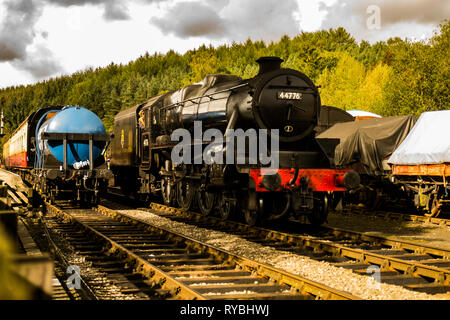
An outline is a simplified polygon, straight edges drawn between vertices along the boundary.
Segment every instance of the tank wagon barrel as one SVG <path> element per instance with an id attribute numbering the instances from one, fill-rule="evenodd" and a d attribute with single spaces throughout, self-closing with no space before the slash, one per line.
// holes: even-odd
<path id="1" fill-rule="evenodd" d="M 89 149 L 89 157 L 84 161 L 89 161 L 89 166 L 90 170 L 94 170 L 94 162 L 98 156 L 94 157 L 94 142 L 106 142 L 110 140 L 109 135 L 105 134 L 81 133 L 55 133 L 43 132 L 40 137 L 44 142 L 45 140 L 52 141 L 62 141 L 63 151 L 62 164 L 63 162 L 63 170 L 67 170 L 69 165 L 68 156 L 70 143 L 77 142 L 87 141 Z M 72 164 L 76 169 L 76 162 Z"/>

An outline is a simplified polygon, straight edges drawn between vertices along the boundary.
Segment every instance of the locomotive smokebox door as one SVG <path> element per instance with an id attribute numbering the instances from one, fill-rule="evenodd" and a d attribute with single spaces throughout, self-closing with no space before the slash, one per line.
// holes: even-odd
<path id="1" fill-rule="evenodd" d="M 255 120 L 260 129 L 267 129 L 269 134 L 276 134 L 270 130 L 278 130 L 278 135 L 281 142 L 291 142 L 298 141 L 310 135 L 317 124 L 318 115 L 320 106 L 320 100 L 317 87 L 314 84 L 306 75 L 296 70 L 279 68 L 283 60 L 276 57 L 265 57 L 258 60 L 260 67 L 258 75 L 251 81 L 251 85 L 254 89 L 252 105 L 252 112 Z"/>

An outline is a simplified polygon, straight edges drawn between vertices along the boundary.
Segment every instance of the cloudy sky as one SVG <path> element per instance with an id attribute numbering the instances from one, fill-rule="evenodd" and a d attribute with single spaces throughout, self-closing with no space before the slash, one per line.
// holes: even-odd
<path id="1" fill-rule="evenodd" d="M 303 31 L 313 31 L 343 26 L 359 41 L 363 39 L 373 42 L 395 36 L 417 40 L 429 38 L 440 22 L 450 18 L 450 1 L 445 0 L 211 0 L 0 0 L 0 88 L 15 85 L 33 83 L 52 77 L 68 74 L 91 67 L 100 67 L 113 63 L 126 63 L 144 54 L 157 52 L 164 53 L 171 49 L 181 53 L 204 44 L 218 45 L 244 41 L 250 37 L 254 40 L 275 41 L 285 34 L 292 37 Z"/>

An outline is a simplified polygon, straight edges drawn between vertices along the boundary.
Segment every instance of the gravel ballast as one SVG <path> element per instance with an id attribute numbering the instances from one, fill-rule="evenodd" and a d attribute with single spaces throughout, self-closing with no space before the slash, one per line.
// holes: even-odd
<path id="1" fill-rule="evenodd" d="M 336 289 L 347 292 L 362 299 L 377 300 L 420 300 L 439 299 L 437 296 L 411 291 L 399 286 L 377 282 L 373 277 L 358 275 L 347 269 L 334 266 L 326 262 L 314 260 L 310 258 L 248 241 L 238 236 L 174 221 L 144 210 L 116 210 L 120 213 L 130 217 L 135 218 L 155 226 L 164 228 L 198 240 L 210 245 L 256 261 L 260 263 L 266 264 L 323 284 Z"/>
<path id="2" fill-rule="evenodd" d="M 424 245 L 450 250 L 450 226 L 441 226 L 429 223 L 395 220 L 387 219 L 375 216 L 375 211 L 373 215 L 353 213 L 351 214 L 345 213 L 333 212 L 329 214 L 327 226 L 356 231 L 357 232 L 363 232 L 368 235 L 388 237 L 394 237 L 400 240 L 409 241 Z"/>

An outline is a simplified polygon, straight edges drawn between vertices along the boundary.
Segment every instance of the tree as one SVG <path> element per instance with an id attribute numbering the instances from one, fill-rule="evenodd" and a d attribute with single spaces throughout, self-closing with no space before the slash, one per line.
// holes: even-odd
<path id="1" fill-rule="evenodd" d="M 67 76 L 49 79 L 33 85 L 11 87 L 0 90 L 0 108 L 4 109 L 6 134 L 12 132 L 32 111 L 55 104 L 80 105 L 88 108 L 102 118 L 108 131 L 112 128 L 115 115 L 121 110 L 131 107 L 157 95 L 179 89 L 183 86 L 201 81 L 207 74 L 222 73 L 237 75 L 245 79 L 253 77 L 258 73 L 258 64 L 254 61 L 262 56 L 276 55 L 285 60 L 281 67 L 296 69 L 306 74 L 316 85 L 320 85 L 322 103 L 347 109 L 356 108 L 371 111 L 386 116 L 413 113 L 417 115 L 424 111 L 448 109 L 450 96 L 450 62 L 448 58 L 450 45 L 450 24 L 445 20 L 429 41 L 415 43 L 396 38 L 371 44 L 365 40 L 359 43 L 343 28 L 301 33 L 293 38 L 283 37 L 279 41 L 267 44 L 263 41 L 253 41 L 249 39 L 243 43 L 234 43 L 217 47 L 203 45 L 182 55 L 171 50 L 165 54 L 156 53 L 151 55 L 147 53 L 126 65 L 112 63 L 104 68 L 89 68 Z"/>
<path id="2" fill-rule="evenodd" d="M 320 92 L 322 104 L 334 106 L 342 108 L 345 110 L 361 107 L 358 105 L 359 101 L 358 94 L 365 77 L 365 69 L 363 65 L 347 53 L 343 52 L 337 52 L 333 53 L 327 53 L 323 55 L 325 59 L 337 59 L 336 67 L 329 69 L 327 66 L 319 78 L 318 81 L 322 88 Z"/>

